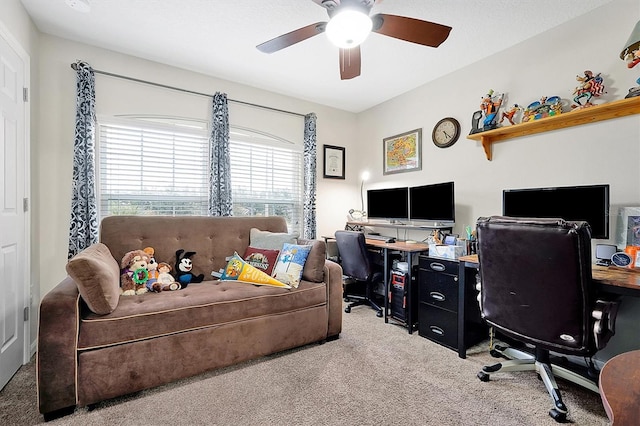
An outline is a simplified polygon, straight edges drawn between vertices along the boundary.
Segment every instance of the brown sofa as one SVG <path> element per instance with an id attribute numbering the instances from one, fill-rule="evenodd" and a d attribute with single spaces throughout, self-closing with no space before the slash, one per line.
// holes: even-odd
<path id="1" fill-rule="evenodd" d="M 280 217 L 202 217 L 112 216 L 101 221 L 100 242 L 77 255 L 73 277 L 68 276 L 44 297 L 40 306 L 37 365 L 39 411 L 48 419 L 70 412 L 77 406 L 85 406 L 104 400 L 291 348 L 338 338 L 342 325 L 342 271 L 338 264 L 325 259 L 325 242 L 298 240 L 298 244 L 314 244 L 305 266 L 299 287 L 291 289 L 218 281 L 209 274 L 223 268 L 234 251 L 242 255 L 249 244 L 251 228 L 280 233 L 287 232 L 286 222 Z M 155 247 L 155 259 L 173 264 L 178 248 L 197 252 L 192 258 L 195 274 L 204 273 L 205 281 L 180 290 L 121 297 L 113 282 L 119 274 L 119 263 L 126 251 L 148 247 Z"/>

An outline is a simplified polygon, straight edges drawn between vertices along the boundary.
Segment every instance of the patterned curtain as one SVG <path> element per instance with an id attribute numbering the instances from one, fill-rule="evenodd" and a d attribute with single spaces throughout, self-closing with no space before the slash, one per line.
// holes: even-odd
<path id="1" fill-rule="evenodd" d="M 95 111 L 95 78 L 93 70 L 87 63 L 77 62 L 75 68 L 77 72 L 77 88 L 76 111 L 73 168 L 71 210 L 68 252 L 69 259 L 85 248 L 98 241 L 98 218 L 96 201 L 95 176 L 95 128 L 96 124 Z"/>
<path id="2" fill-rule="evenodd" d="M 308 239 L 316 239 L 316 211 L 315 206 L 316 192 L 316 114 L 310 113 L 305 116 L 304 143 L 304 207 L 303 212 L 304 216 L 303 233 L 303 238 Z"/>
<path id="3" fill-rule="evenodd" d="M 213 98 L 213 111 L 211 125 L 211 132 L 209 140 L 210 144 L 210 173 L 209 216 L 232 216 L 232 201 L 230 169 L 229 124 L 229 119 L 227 95 L 223 93 L 216 92 Z"/>

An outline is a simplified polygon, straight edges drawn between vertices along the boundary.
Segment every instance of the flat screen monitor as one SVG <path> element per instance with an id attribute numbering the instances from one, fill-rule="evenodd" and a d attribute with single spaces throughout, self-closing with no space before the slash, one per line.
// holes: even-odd
<path id="1" fill-rule="evenodd" d="M 408 187 L 396 187 L 398 188 L 377 189 L 367 190 L 367 218 L 395 220 L 408 220 Z"/>
<path id="2" fill-rule="evenodd" d="M 587 221 L 592 229 L 592 238 L 599 239 L 609 239 L 609 184 L 594 185 L 557 187 L 524 189 L 512 189 L 503 191 L 503 215 L 515 217 L 531 217 L 560 218 L 570 221 Z"/>
<path id="3" fill-rule="evenodd" d="M 418 186 L 409 188 L 410 196 L 410 220 L 445 222 L 455 222 L 455 205 L 454 182 L 441 183 Z"/>

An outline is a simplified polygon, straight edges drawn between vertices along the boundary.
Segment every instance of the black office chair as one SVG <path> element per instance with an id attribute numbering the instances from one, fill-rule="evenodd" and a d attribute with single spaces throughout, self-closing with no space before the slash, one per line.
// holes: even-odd
<path id="1" fill-rule="evenodd" d="M 375 310 L 378 317 L 382 317 L 383 313 L 382 308 L 376 304 L 373 298 L 373 286 L 382 281 L 383 277 L 382 273 L 374 271 L 369 256 L 369 252 L 367 248 L 364 233 L 356 231 L 344 231 L 340 230 L 335 232 L 335 237 L 345 280 L 343 295 L 346 302 L 351 302 L 345 309 L 345 313 L 349 313 L 354 306 L 363 305 L 368 305 Z M 361 282 L 365 287 L 365 295 L 347 294 L 347 287 L 350 285 L 349 280 L 353 280 L 356 284 Z"/>
<path id="2" fill-rule="evenodd" d="M 521 219 L 495 216 L 477 219 L 477 228 L 479 268 L 479 298 L 482 316 L 495 330 L 507 337 L 523 343 L 531 349 L 534 354 L 503 347 L 496 346 L 491 355 L 514 359 L 483 367 L 477 378 L 488 382 L 490 373 L 516 371 L 536 371 L 544 383 L 555 405 L 549 413 L 558 423 L 566 420 L 567 412 L 553 375 L 576 383 L 598 393 L 597 372 L 590 361 L 588 374 L 580 374 L 551 362 L 554 358 L 551 353 L 589 357 L 604 346 L 615 331 L 615 319 L 618 305 L 617 300 L 599 300 L 591 281 L 591 233 L 587 222 L 567 222 L 561 219 Z"/>

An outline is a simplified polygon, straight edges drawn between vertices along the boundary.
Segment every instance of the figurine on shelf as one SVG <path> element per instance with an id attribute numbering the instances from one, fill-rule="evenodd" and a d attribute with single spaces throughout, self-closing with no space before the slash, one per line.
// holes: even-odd
<path id="1" fill-rule="evenodd" d="M 594 76 L 593 72 L 589 70 L 585 70 L 583 76 L 577 75 L 576 80 L 580 82 L 580 85 L 575 89 L 573 93 L 576 96 L 572 99 L 577 105 L 571 105 L 571 108 L 583 108 L 594 105 L 591 101 L 592 97 L 597 97 L 604 93 L 604 88 L 603 79 L 599 73 Z"/>
<path id="2" fill-rule="evenodd" d="M 483 130 L 489 130 L 493 129 L 497 127 L 497 121 L 498 111 L 502 103 L 505 94 L 494 95 L 495 92 L 491 89 L 483 99 L 480 107 L 482 112 L 484 116 L 483 126 Z"/>
<path id="3" fill-rule="evenodd" d="M 633 68 L 640 63 L 640 48 L 634 50 L 630 52 L 626 51 L 627 53 L 623 55 L 626 62 L 629 69 Z M 640 78 L 635 81 L 639 86 L 630 88 L 628 93 L 624 98 L 629 98 L 637 96 L 640 96 Z"/>
<path id="4" fill-rule="evenodd" d="M 562 113 L 562 105 L 561 98 L 557 96 L 553 96 L 549 97 L 543 96 L 539 101 L 535 101 L 531 103 L 524 109 L 522 123 L 557 115 Z"/>
<path id="5" fill-rule="evenodd" d="M 517 124 L 514 121 L 514 117 L 516 113 L 523 110 L 524 109 L 517 104 L 514 104 L 507 112 L 503 111 L 501 115 L 500 123 L 501 125 L 505 118 L 508 120 L 511 125 Z"/>

